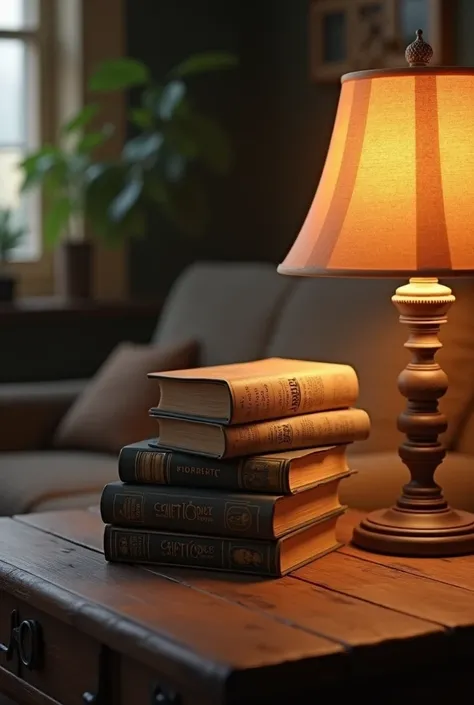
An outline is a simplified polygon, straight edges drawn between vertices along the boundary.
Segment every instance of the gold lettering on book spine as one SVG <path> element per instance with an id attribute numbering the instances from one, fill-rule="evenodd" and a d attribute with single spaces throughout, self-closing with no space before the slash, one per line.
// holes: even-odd
<path id="1" fill-rule="evenodd" d="M 284 491 L 285 485 L 285 460 L 281 459 L 261 458 L 251 458 L 244 461 L 239 464 L 239 486 L 243 489 L 252 490 L 273 491 L 277 493 Z"/>
<path id="2" fill-rule="evenodd" d="M 153 508 L 154 513 L 157 518 L 172 521 L 196 523 L 196 522 L 213 523 L 214 519 L 213 512 L 214 506 L 197 501 L 191 499 L 183 501 L 175 501 L 175 502 L 163 500 L 154 503 Z"/>
<path id="3" fill-rule="evenodd" d="M 370 431 L 370 419 L 366 411 L 359 409 L 340 409 L 327 412 L 322 412 L 294 417 L 227 427 L 225 431 L 228 454 L 233 456 L 242 455 L 254 455 L 276 451 L 330 444 L 338 444 L 367 439 Z"/>
<path id="4" fill-rule="evenodd" d="M 251 530 L 258 536 L 260 529 L 259 517 L 260 507 L 255 504 L 246 504 L 238 502 L 225 502 L 224 525 L 225 529 L 235 532 L 247 532 Z"/>
<path id="5" fill-rule="evenodd" d="M 138 533 L 128 533 L 114 530 L 114 555 L 118 558 L 130 560 L 132 559 L 141 560 L 150 560 L 150 548 L 149 535 Z"/>
<path id="6" fill-rule="evenodd" d="M 263 376 L 259 379 L 232 379 L 230 384 L 233 406 L 232 417 L 234 424 L 243 424 L 258 420 L 293 416 L 320 411 L 330 408 L 342 408 L 353 405 L 358 397 L 358 379 L 352 368 L 346 367 L 342 373 L 338 367 L 331 371 L 327 369 L 323 373 L 313 370 L 299 372 L 295 368 L 295 375 Z"/>
<path id="7" fill-rule="evenodd" d="M 121 520 L 132 523 L 144 523 L 145 517 L 145 496 L 141 493 L 136 492 L 134 493 L 126 494 L 118 493 L 113 498 L 113 507 L 112 509 L 114 522 L 120 524 Z"/>
<path id="8" fill-rule="evenodd" d="M 170 454 L 168 453 L 144 451 L 138 451 L 135 457 L 135 478 L 137 482 L 161 484 L 168 484 L 168 472 L 169 464 L 168 462 Z"/>
<path id="9" fill-rule="evenodd" d="M 160 548 L 161 556 L 165 558 L 170 558 L 174 561 L 178 561 L 192 562 L 196 560 L 200 560 L 208 562 L 214 560 L 216 553 L 215 546 L 208 542 L 201 542 L 193 538 L 186 539 L 183 537 L 173 540 L 168 538 L 164 539 L 160 542 Z"/>
<path id="10" fill-rule="evenodd" d="M 269 574 L 275 570 L 271 560 L 273 551 L 269 546 L 243 545 L 242 546 L 236 545 L 233 541 L 228 543 L 228 555 L 227 563 L 229 568 L 241 569 L 250 571 L 261 572 L 264 570 Z"/>

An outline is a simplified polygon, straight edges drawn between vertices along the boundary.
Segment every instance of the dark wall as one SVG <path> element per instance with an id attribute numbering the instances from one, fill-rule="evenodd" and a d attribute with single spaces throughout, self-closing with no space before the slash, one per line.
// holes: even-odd
<path id="1" fill-rule="evenodd" d="M 150 225 L 149 238 L 133 245 L 130 264 L 132 293 L 137 296 L 165 293 L 181 269 L 195 259 L 269 260 L 276 263 L 283 257 L 294 238 L 309 205 L 323 165 L 339 94 L 339 85 L 320 86 L 309 81 L 307 32 L 308 0 L 259 0 L 252 2 L 239 0 L 127 0 L 128 54 L 146 62 L 157 77 L 192 52 L 208 50 L 228 50 L 238 54 L 240 62 L 238 70 L 208 77 L 195 85 L 197 98 L 205 108 L 216 113 L 231 133 L 236 151 L 236 163 L 231 177 L 213 185 L 213 218 L 205 238 L 193 241 L 184 238 L 165 221 L 155 216 Z"/>
<path id="2" fill-rule="evenodd" d="M 457 30 L 456 39 L 457 57 L 459 65 L 463 65 L 474 66 L 474 42 L 472 42 L 474 26 L 474 2 L 471 0 L 456 0 L 457 4 Z"/>

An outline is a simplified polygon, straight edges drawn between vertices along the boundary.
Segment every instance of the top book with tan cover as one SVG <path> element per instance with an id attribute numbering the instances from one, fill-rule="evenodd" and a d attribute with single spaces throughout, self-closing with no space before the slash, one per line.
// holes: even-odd
<path id="1" fill-rule="evenodd" d="M 159 381 L 159 402 L 151 411 L 156 416 L 174 416 L 196 420 L 211 421 L 227 425 L 235 425 L 355 406 L 359 391 L 358 379 L 354 368 L 345 364 L 307 361 L 274 357 L 255 361 L 164 372 L 150 372 L 148 377 Z"/>

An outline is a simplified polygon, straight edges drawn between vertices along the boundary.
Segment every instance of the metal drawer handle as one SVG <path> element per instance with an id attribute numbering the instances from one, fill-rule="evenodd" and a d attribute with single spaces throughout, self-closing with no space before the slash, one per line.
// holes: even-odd
<path id="1" fill-rule="evenodd" d="M 40 624 L 35 620 L 28 619 L 22 621 L 14 630 L 14 637 L 16 640 L 18 652 L 21 661 L 28 669 L 33 670 L 40 666 L 42 653 L 42 637 Z"/>
<path id="2" fill-rule="evenodd" d="M 19 614 L 17 610 L 13 610 L 10 617 L 10 640 L 8 644 L 0 644 L 0 652 L 5 653 L 7 660 L 11 660 L 16 650 L 20 659 L 24 666 L 31 670 L 39 668 L 41 664 L 43 652 L 43 645 L 41 625 L 35 620 L 28 619 L 20 622 Z"/>
<path id="3" fill-rule="evenodd" d="M 87 691 L 82 694 L 82 700 L 85 705 L 109 705 L 110 700 L 109 693 L 109 685 L 108 681 L 109 675 L 109 652 L 106 647 L 102 647 L 99 655 L 97 692 L 93 693 L 94 692 Z"/>
<path id="4" fill-rule="evenodd" d="M 14 652 L 16 643 L 14 637 L 14 631 L 17 627 L 19 622 L 19 618 L 17 610 L 13 610 L 10 617 L 10 640 L 8 644 L 0 643 L 0 652 L 6 654 L 6 659 L 10 661 L 13 657 Z"/>
<path id="5" fill-rule="evenodd" d="M 150 705 L 181 705 L 181 698 L 179 694 L 169 689 L 165 688 L 159 684 L 156 684 L 152 691 Z"/>

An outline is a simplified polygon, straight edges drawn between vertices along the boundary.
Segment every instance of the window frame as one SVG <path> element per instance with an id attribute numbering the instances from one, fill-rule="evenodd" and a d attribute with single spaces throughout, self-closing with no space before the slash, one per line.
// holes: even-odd
<path id="1" fill-rule="evenodd" d="M 56 115 L 57 89 L 56 66 L 55 58 L 57 50 L 56 15 L 56 0 L 38 0 L 38 26 L 30 29 L 0 29 L 0 39 L 20 39 L 26 42 L 34 40 L 37 53 L 38 68 L 37 73 L 38 84 L 37 88 L 38 102 L 38 130 L 37 135 L 39 143 L 54 142 L 56 133 Z M 15 259 L 9 263 L 9 271 L 19 279 L 22 295 L 49 294 L 53 273 L 53 260 L 52 253 L 45 250 L 43 235 L 44 203 L 41 193 L 38 198 L 38 222 L 41 230 L 37 235 L 40 240 L 40 250 L 36 258 Z"/>
<path id="2" fill-rule="evenodd" d="M 125 0 L 101 0 L 101 13 L 97 12 L 96 4 L 85 0 L 39 0 L 39 25 L 37 30 L 39 53 L 40 141 L 53 143 L 57 141 L 59 125 L 72 113 L 80 109 L 88 98 L 86 87 L 87 78 L 101 60 L 123 56 L 125 52 Z M 128 248 L 127 243 L 113 251 L 97 243 L 94 249 L 94 271 L 93 290 L 97 297 L 107 299 L 123 299 L 128 297 L 129 290 L 128 271 Z M 18 278 L 19 297 L 40 296 L 52 296 L 55 288 L 55 268 L 56 252 L 46 247 L 42 233 L 42 249 L 39 259 L 32 261 L 14 261 L 9 264 L 10 272 Z M 104 99 L 104 113 L 117 123 L 117 130 L 107 146 L 107 155 L 112 156 L 120 153 L 125 133 L 125 101 L 123 96 L 109 96 Z M 45 217 L 44 199 L 41 198 L 41 223 Z M 73 76 L 65 67 L 66 62 L 73 65 Z M 30 36 L 29 30 L 25 30 L 25 36 Z M 11 37 L 10 30 L 4 32 Z"/>

